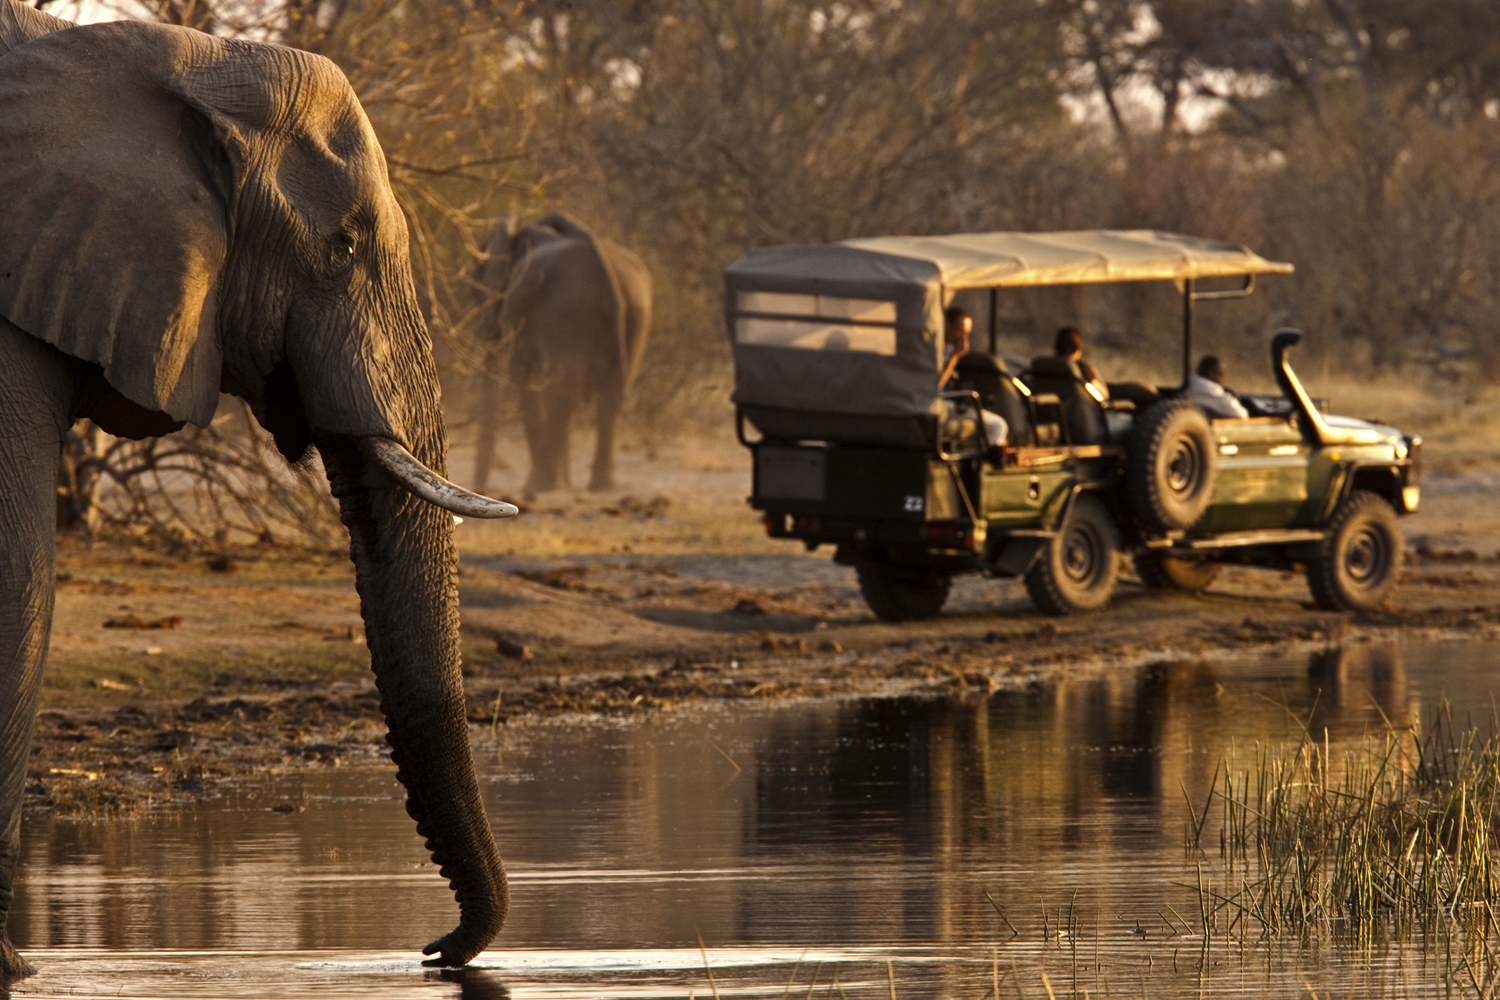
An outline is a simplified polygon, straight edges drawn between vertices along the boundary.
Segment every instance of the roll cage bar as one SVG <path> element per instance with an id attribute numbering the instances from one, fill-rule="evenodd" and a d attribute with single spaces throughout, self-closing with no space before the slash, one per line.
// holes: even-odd
<path id="1" fill-rule="evenodd" d="M 1254 292 L 1256 274 L 1241 275 L 1242 284 L 1236 288 L 1202 291 L 1196 290 L 1194 279 L 1183 279 L 1175 282 L 1182 296 L 1183 377 L 1179 390 L 1185 392 L 1193 374 L 1192 355 L 1194 312 L 1194 302 L 1246 298 Z M 998 312 L 1000 287 L 989 288 L 989 350 L 992 355 L 997 352 L 999 343 Z"/>

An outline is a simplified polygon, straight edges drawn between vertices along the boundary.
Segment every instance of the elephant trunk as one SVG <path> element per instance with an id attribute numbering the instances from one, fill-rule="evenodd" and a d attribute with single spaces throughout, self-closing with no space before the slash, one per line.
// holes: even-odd
<path id="1" fill-rule="evenodd" d="M 456 576 L 457 558 L 452 539 L 452 516 L 389 479 L 378 462 L 369 460 L 363 442 L 332 436 L 317 441 L 349 533 L 368 645 L 399 779 L 407 791 L 407 809 L 442 875 L 449 880 L 462 912 L 458 928 L 423 948 L 430 965 L 462 966 L 480 953 L 502 928 L 508 909 L 508 890 L 501 858 L 485 813 L 470 748 L 460 667 Z M 442 441 L 417 449 L 427 467 L 443 472 Z"/>

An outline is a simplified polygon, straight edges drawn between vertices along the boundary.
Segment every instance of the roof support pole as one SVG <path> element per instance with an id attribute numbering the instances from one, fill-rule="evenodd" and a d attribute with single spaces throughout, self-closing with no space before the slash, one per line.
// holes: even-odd
<path id="1" fill-rule="evenodd" d="M 1192 279 L 1185 279 L 1182 284 L 1183 304 L 1183 375 L 1180 390 L 1186 393 L 1192 374 L 1192 349 L 1193 303 L 1194 299 Z"/>
<path id="2" fill-rule="evenodd" d="M 988 350 L 991 355 L 996 355 L 998 346 L 998 288 L 991 287 L 989 291 L 989 343 Z"/>

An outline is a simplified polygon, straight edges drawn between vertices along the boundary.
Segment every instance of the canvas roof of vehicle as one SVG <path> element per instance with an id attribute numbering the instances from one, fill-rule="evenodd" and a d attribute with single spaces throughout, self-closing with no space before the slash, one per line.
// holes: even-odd
<path id="1" fill-rule="evenodd" d="M 763 247 L 750 250 L 725 269 L 726 323 L 734 344 L 737 403 L 854 414 L 925 414 L 935 397 L 942 335 L 942 309 L 954 291 L 963 289 L 1209 278 L 1291 273 L 1293 265 L 1266 260 L 1243 246 L 1218 240 L 1147 230 L 1089 230 L 1046 233 L 1008 232 L 854 239 L 832 244 Z"/>
<path id="2" fill-rule="evenodd" d="M 1220 240 L 1149 230 L 1087 230 L 1043 233 L 1000 232 L 941 235 L 876 237 L 842 241 L 838 246 L 923 262 L 936 269 L 936 275 L 928 268 L 915 268 L 908 278 L 922 284 L 934 277 L 948 289 L 1001 287 L 1158 280 L 1177 280 L 1293 272 L 1293 265 L 1267 260 L 1245 247 Z M 817 273 L 823 261 L 833 262 L 828 253 L 829 245 L 780 248 L 773 269 Z M 835 263 L 830 279 L 843 269 Z"/>

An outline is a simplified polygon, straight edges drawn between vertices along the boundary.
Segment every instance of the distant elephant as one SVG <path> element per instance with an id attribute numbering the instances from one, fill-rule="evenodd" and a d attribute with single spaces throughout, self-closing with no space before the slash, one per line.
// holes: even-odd
<path id="1" fill-rule="evenodd" d="M 600 237 L 568 214 L 559 211 L 517 232 L 514 215 L 495 225 L 477 278 L 496 299 L 481 321 L 478 336 L 494 345 L 490 356 L 504 358 L 503 372 L 491 371 L 485 380 L 478 412 L 480 428 L 475 473 L 476 490 L 485 490 L 491 466 L 501 383 L 517 388 L 532 465 L 523 491 L 528 495 L 571 486 L 569 451 L 570 424 L 575 411 L 591 403 L 595 405 L 596 441 L 590 490 L 614 489 L 614 441 L 624 399 L 639 367 L 651 323 L 652 277 L 635 253 Z"/>
<path id="2" fill-rule="evenodd" d="M 425 948 L 434 965 L 463 965 L 493 940 L 507 916 L 507 884 L 471 760 L 460 667 L 453 513 L 502 517 L 516 508 L 462 491 L 444 478 L 446 446 L 438 379 L 410 268 L 408 233 L 371 126 L 344 75 L 329 60 L 278 46 L 220 39 L 184 28 L 134 22 L 75 26 L 12 0 L 0 0 L 0 402 L 0 921 L 0 982 L 32 972 L 6 934 L 19 846 L 21 803 L 53 612 L 57 469 L 64 436 L 75 420 L 86 416 L 112 434 L 142 437 L 211 421 L 221 390 L 244 397 L 289 461 L 318 449 L 348 528 L 371 660 L 408 809 L 462 909 L 458 927 Z"/>

